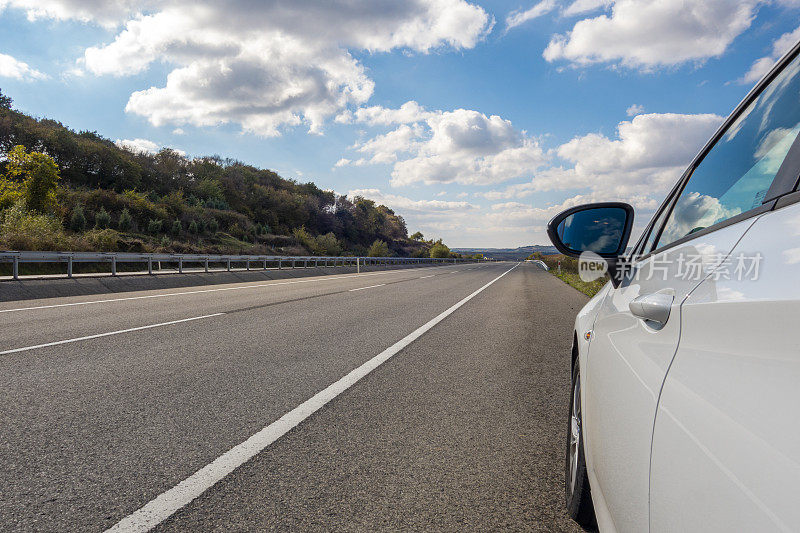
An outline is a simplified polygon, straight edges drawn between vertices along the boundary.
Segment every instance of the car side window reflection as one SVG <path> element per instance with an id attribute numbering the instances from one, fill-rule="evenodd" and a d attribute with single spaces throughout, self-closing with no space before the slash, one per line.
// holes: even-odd
<path id="1" fill-rule="evenodd" d="M 673 208 L 666 225 L 658 241 L 658 249 L 695 232 L 760 206 L 781 165 L 800 130 L 800 56 L 787 66 L 736 119 L 694 170 Z"/>

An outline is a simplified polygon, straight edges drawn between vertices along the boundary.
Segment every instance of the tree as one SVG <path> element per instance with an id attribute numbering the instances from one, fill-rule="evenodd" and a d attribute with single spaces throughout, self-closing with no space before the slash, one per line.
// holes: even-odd
<path id="1" fill-rule="evenodd" d="M 148 223 L 147 228 L 148 233 L 156 234 L 160 232 L 162 228 L 162 220 L 158 219 L 150 219 Z"/>
<path id="2" fill-rule="evenodd" d="M 341 254 L 342 250 L 341 244 L 333 233 L 330 232 L 324 235 L 321 235 L 316 238 L 317 246 L 321 253 L 327 256 L 337 256 Z"/>
<path id="3" fill-rule="evenodd" d="M 110 226 L 111 218 L 107 211 L 101 206 L 100 210 L 95 214 L 95 228 L 100 229 L 105 229 Z"/>
<path id="4" fill-rule="evenodd" d="M 127 208 L 124 208 L 121 213 L 118 222 L 117 226 L 119 230 L 124 232 L 129 231 L 132 227 L 132 219 L 130 214 Z"/>
<path id="5" fill-rule="evenodd" d="M 375 240 L 370 247 L 368 251 L 367 256 L 372 257 L 389 257 L 389 252 L 388 246 L 385 241 L 379 240 Z"/>
<path id="6" fill-rule="evenodd" d="M 2 93 L 2 90 L 0 90 L 0 108 L 3 108 L 10 109 L 12 104 L 12 99 Z"/>
<path id="7" fill-rule="evenodd" d="M 430 252 L 430 258 L 450 258 L 450 249 L 439 240 L 431 247 Z"/>
<path id="8" fill-rule="evenodd" d="M 79 203 L 73 210 L 70 220 L 70 229 L 76 232 L 83 232 L 86 227 L 86 220 L 83 208 Z"/>
<path id="9" fill-rule="evenodd" d="M 179 235 L 181 232 L 183 228 L 182 229 L 182 224 L 180 220 L 176 219 L 173 223 L 171 227 L 171 233 L 174 235 Z"/>
<path id="10" fill-rule="evenodd" d="M 218 221 L 215 219 L 217 218 L 213 218 L 209 221 L 208 225 L 208 229 L 211 234 L 215 234 L 218 232 L 219 226 Z"/>
<path id="11" fill-rule="evenodd" d="M 189 233 L 194 234 L 196 234 L 195 235 L 199 233 L 199 228 L 197 222 L 194 220 L 192 220 L 189 225 L 188 229 Z"/>
<path id="12" fill-rule="evenodd" d="M 57 183 L 60 178 L 58 165 L 49 155 L 39 152 L 26 152 L 25 147 L 17 144 L 9 153 L 7 157 L 6 168 L 7 179 L 17 183 L 22 182 L 22 193 L 27 209 L 43 213 L 51 212 L 57 203 L 55 192 Z"/>
<path id="13" fill-rule="evenodd" d="M 412 235 L 411 234 L 410 239 L 417 241 L 423 241 L 424 239 L 424 237 L 422 233 L 418 231 Z"/>

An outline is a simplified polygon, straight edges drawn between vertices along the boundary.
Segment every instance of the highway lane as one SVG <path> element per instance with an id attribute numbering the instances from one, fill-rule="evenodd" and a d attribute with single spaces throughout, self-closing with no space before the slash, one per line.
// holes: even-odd
<path id="1" fill-rule="evenodd" d="M 257 282 L 240 283 L 221 286 L 197 287 L 152 291 L 144 291 L 100 296 L 96 295 L 43 300 L 0 303 L 0 322 L 9 330 L 3 335 L 0 352 L 50 342 L 56 339 L 68 339 L 188 319 L 261 306 L 277 305 L 290 300 L 308 299 L 381 284 L 402 283 L 432 276 L 438 276 L 484 268 L 488 265 L 451 265 L 444 267 L 435 267 L 386 271 Z"/>
<path id="2" fill-rule="evenodd" d="M 221 312 L 212 318 L 0 355 L 0 492 L 0 523 L 8 530 L 102 530 L 130 514 L 509 269 L 512 263 L 397 272 L 320 282 L 2 313 L 3 346 L 18 347 L 87 335 L 128 324 Z M 569 322 L 586 298 L 530 265 L 522 265 L 491 285 L 375 371 L 160 526 L 171 529 L 325 528 L 326 523 L 338 529 L 456 528 L 488 525 L 570 529 L 561 509 L 561 457 L 568 376 Z M 24 334 L 6 333 L 30 322 L 37 324 Z M 453 439 L 454 431 L 467 429 L 465 436 Z"/>

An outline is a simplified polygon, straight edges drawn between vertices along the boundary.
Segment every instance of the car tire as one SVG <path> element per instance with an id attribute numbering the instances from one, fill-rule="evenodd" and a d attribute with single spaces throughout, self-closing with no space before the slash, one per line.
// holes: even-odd
<path id="1" fill-rule="evenodd" d="M 565 489 L 567 510 L 571 518 L 584 528 L 595 528 L 596 524 L 585 460 L 582 429 L 582 414 L 580 398 L 580 371 L 577 358 L 573 367 L 570 400 L 570 414 L 568 419 L 565 474 Z"/>

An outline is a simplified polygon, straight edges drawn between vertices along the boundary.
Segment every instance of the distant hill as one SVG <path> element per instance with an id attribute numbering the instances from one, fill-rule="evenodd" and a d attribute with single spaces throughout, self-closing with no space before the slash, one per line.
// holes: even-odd
<path id="1" fill-rule="evenodd" d="M 554 246 L 532 245 L 516 248 L 452 248 L 453 252 L 464 254 L 469 254 L 482 253 L 484 257 L 503 260 L 517 260 L 524 259 L 536 251 L 546 255 L 555 254 L 559 253 Z"/>
<path id="2" fill-rule="evenodd" d="M 418 234 L 410 239 L 404 219 L 391 209 L 362 197 L 350 198 L 316 186 L 283 178 L 273 171 L 217 156 L 188 158 L 178 152 L 166 148 L 154 154 L 132 150 L 90 131 L 75 132 L 54 120 L 30 116 L 12 108 L 12 101 L 0 91 L 0 242 L 0 249 L 35 250 L 88 250 L 173 253 L 216 253 L 310 255 L 387 255 L 428 257 L 436 244 Z M 16 208 L 22 197 L 23 177 L 14 172 L 22 163 L 10 163 L 8 156 L 17 145 L 22 148 L 15 160 L 53 161 L 60 176 L 52 196 L 46 192 L 48 207 L 29 213 Z M 441 254 L 450 253 L 439 245 Z"/>

